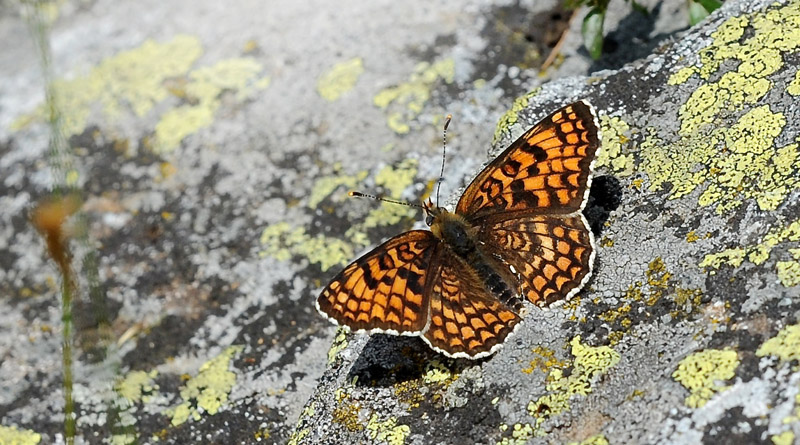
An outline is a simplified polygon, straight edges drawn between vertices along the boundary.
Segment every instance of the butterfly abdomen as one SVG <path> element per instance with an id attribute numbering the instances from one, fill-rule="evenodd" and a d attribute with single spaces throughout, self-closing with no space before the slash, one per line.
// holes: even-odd
<path id="1" fill-rule="evenodd" d="M 464 262 L 467 270 L 474 272 L 474 277 L 486 290 L 503 303 L 515 310 L 521 309 L 521 301 L 516 290 L 514 277 L 510 274 L 503 274 L 506 268 L 484 255 L 478 244 L 476 233 L 460 215 L 443 212 L 438 214 L 431 226 L 432 232 L 444 242 L 445 246 Z M 464 280 L 468 277 L 460 277 Z"/>

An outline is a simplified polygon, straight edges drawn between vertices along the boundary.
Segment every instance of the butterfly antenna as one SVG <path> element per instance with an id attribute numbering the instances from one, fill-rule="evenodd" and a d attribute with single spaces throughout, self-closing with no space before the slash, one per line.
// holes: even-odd
<path id="1" fill-rule="evenodd" d="M 347 194 L 352 197 L 361 197 L 365 198 L 374 199 L 380 201 L 412 207 L 420 208 L 424 208 L 422 205 L 405 202 L 391 199 L 377 196 L 356 191 L 351 191 Z"/>
<path id="2" fill-rule="evenodd" d="M 441 184 L 443 181 L 443 177 L 445 164 L 446 154 L 446 136 L 448 127 L 452 119 L 452 114 L 447 114 L 445 122 L 443 128 L 443 143 L 442 162 L 441 167 L 440 176 L 437 182 L 436 199 L 436 205 L 439 206 L 439 193 Z"/>

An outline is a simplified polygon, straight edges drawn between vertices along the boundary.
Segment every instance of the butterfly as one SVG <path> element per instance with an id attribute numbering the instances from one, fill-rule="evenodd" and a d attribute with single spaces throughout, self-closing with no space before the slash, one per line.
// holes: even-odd
<path id="1" fill-rule="evenodd" d="M 431 348 L 449 357 L 475 359 L 494 354 L 520 323 L 525 312 L 523 299 L 542 306 L 567 300 L 579 291 L 591 275 L 595 252 L 594 239 L 582 211 L 588 198 L 595 155 L 602 141 L 594 108 L 587 101 L 578 101 L 556 111 L 528 130 L 487 166 L 468 186 L 452 212 L 427 202 L 423 205 L 429 230 L 410 230 L 390 239 L 347 266 L 323 289 L 315 304 L 321 314 L 353 331 L 421 337 Z"/>

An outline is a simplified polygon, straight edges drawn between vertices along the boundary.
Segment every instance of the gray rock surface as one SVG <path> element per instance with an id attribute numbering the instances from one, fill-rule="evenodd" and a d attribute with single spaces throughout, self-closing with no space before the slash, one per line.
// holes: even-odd
<path id="1" fill-rule="evenodd" d="M 608 441 L 615 443 L 732 440 L 789 443 L 799 437 L 798 300 L 799 261 L 797 128 L 798 2 L 731 2 L 700 26 L 662 46 L 658 43 L 685 25 L 685 1 L 641 2 L 653 12 L 647 18 L 614 1 L 607 22 L 609 53 L 595 63 L 580 48 L 580 13 L 572 21 L 554 2 L 460 2 L 458 7 L 420 2 L 242 2 L 114 1 L 44 3 L 38 10 L 12 2 L 0 5 L 0 38 L 9 43 L 0 52 L 0 361 L 0 442 L 56 443 L 65 441 L 60 273 L 30 221 L 32 208 L 56 186 L 81 190 L 83 206 L 67 227 L 78 289 L 73 312 L 74 395 L 79 443 L 371 443 L 458 443 Z M 573 302 L 548 312 L 532 308 L 522 328 L 495 357 L 478 362 L 453 361 L 434 354 L 416 339 L 342 335 L 312 310 L 317 293 L 338 268 L 381 239 L 410 228 L 421 216 L 405 209 L 344 197 L 353 188 L 414 201 L 429 192 L 439 172 L 442 115 L 453 113 L 443 195 L 453 199 L 485 162 L 526 127 L 568 100 L 586 97 L 599 109 L 606 142 L 587 214 L 600 237 L 595 277 Z M 59 130 L 68 149 L 52 154 L 43 80 L 53 79 Z M 569 26 L 560 59 L 540 77 L 538 68 L 565 26 Z M 493 151 L 491 130 L 517 96 L 521 98 L 501 121 Z M 49 53 L 35 44 L 44 37 L 51 43 Z"/>

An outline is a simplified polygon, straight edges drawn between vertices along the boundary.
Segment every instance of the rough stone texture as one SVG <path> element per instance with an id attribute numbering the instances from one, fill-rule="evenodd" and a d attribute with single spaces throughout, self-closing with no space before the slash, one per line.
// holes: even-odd
<path id="1" fill-rule="evenodd" d="M 71 242 L 82 293 L 75 303 L 75 394 L 80 442 L 329 443 L 385 442 L 428 443 L 560 442 L 592 440 L 597 443 L 733 441 L 790 443 L 799 436 L 798 289 L 800 263 L 798 193 L 798 2 L 733 2 L 689 33 L 657 46 L 685 22 L 684 1 L 643 2 L 653 15 L 632 14 L 626 2 L 612 2 L 607 27 L 610 53 L 593 63 L 580 48 L 580 14 L 572 22 L 559 61 L 540 78 L 537 69 L 568 16 L 553 2 L 459 2 L 459 7 L 418 2 L 215 2 L 59 2 L 38 12 L 9 1 L 0 5 L 0 38 L 9 43 L 0 52 L 0 324 L 0 441 L 64 442 L 59 273 L 29 221 L 30 209 L 56 185 L 80 188 L 89 237 Z M 495 357 L 478 362 L 444 360 L 415 339 L 340 335 L 313 310 L 313 298 L 336 269 L 382 238 L 409 228 L 420 216 L 401 207 L 344 198 L 351 187 L 415 201 L 430 190 L 439 170 L 441 115 L 453 113 L 443 196 L 450 197 L 523 128 L 567 101 L 586 97 L 598 106 L 606 142 L 587 212 L 600 241 L 595 276 L 577 300 L 549 312 L 532 308 L 522 328 Z M 62 131 L 71 151 L 49 156 L 40 55 L 28 30 L 35 19 L 54 21 L 48 32 Z M 86 252 L 97 254 L 101 298 L 91 301 L 86 294 L 93 270 Z M 518 96 L 523 96 L 500 123 L 495 149 L 487 156 L 493 126 Z M 548 79 L 598 71 L 607 71 L 538 86 Z"/>
<path id="2" fill-rule="evenodd" d="M 299 441 L 337 443 L 380 441 L 392 443 L 696 443 L 797 443 L 800 432 L 799 382 L 800 314 L 800 147 L 798 90 L 800 57 L 800 2 L 730 2 L 700 26 L 657 50 L 655 55 L 617 70 L 548 83 L 529 97 L 512 119 L 501 121 L 499 149 L 557 105 L 577 97 L 587 98 L 600 109 L 605 144 L 586 213 L 600 241 L 595 274 L 579 298 L 548 312 L 532 308 L 524 325 L 495 357 L 477 362 L 443 359 L 414 338 L 340 336 L 330 363 L 294 434 Z"/>

